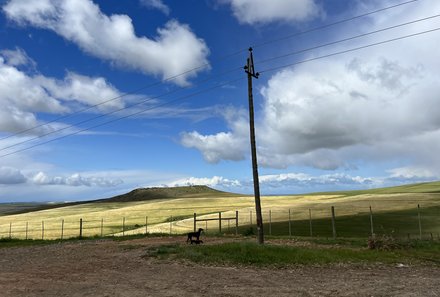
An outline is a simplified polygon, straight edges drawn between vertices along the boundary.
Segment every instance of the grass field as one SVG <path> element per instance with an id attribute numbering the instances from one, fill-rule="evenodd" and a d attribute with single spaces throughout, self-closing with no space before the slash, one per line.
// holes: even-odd
<path id="1" fill-rule="evenodd" d="M 54 208 L 11 215 L 0 215 L 0 237 L 31 238 L 38 239 L 42 238 L 49 239 L 60 238 L 62 232 L 64 238 L 79 236 L 79 223 L 81 218 L 83 223 L 83 236 L 108 235 L 123 235 L 149 232 L 176 233 L 188 232 L 193 229 L 193 214 L 197 213 L 198 218 L 216 218 L 221 211 L 223 218 L 235 216 L 235 211 L 239 211 L 239 233 L 248 232 L 251 224 L 255 225 L 254 197 L 207 191 L 202 190 L 189 192 L 177 199 L 169 188 L 166 195 L 172 198 L 150 199 L 144 201 L 124 202 L 108 202 L 102 201 Z M 332 237 L 331 216 L 330 206 L 335 206 L 337 235 L 345 237 L 367 237 L 370 232 L 370 205 L 373 211 L 374 233 L 391 233 L 401 237 L 409 235 L 415 238 L 419 233 L 419 223 L 417 206 L 419 203 L 423 237 L 437 236 L 440 232 L 440 182 L 429 183 L 365 191 L 357 191 L 288 196 L 262 196 L 263 216 L 266 234 L 289 235 L 289 209 L 291 221 L 291 233 L 296 236 L 309 236 L 310 232 L 309 209 L 312 216 L 312 236 Z M 209 232 L 218 232 L 218 221 L 210 221 L 209 223 L 199 222 L 197 227 L 205 228 Z M 223 221 L 222 232 L 235 232 L 235 220 Z"/>

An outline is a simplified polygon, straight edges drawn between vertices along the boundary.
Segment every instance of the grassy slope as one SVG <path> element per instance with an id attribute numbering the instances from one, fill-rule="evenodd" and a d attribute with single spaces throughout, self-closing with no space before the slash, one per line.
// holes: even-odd
<path id="1" fill-rule="evenodd" d="M 324 192 L 312 193 L 307 195 L 341 195 L 350 196 L 366 194 L 388 194 L 411 193 L 440 193 L 440 180 L 435 182 L 431 182 L 412 184 L 405 185 L 393 187 L 372 189 L 365 190 L 347 191 Z"/>
<path id="2" fill-rule="evenodd" d="M 29 222 L 30 236 L 40 238 L 42 221 L 45 221 L 45 238 L 56 237 L 60 235 L 61 219 L 65 220 L 65 236 L 77 236 L 79 218 L 83 219 L 85 236 L 92 236 L 100 233 L 101 218 L 104 220 L 104 234 L 117 233 L 121 231 L 122 218 L 125 217 L 125 230 L 138 228 L 137 232 L 144 232 L 145 219 L 148 215 L 149 232 L 169 232 L 171 217 L 173 221 L 172 232 L 186 232 L 192 228 L 192 216 L 194 212 L 205 218 L 218 217 L 218 212 L 223 211 L 223 217 L 235 216 L 235 210 L 240 210 L 239 225 L 249 229 L 250 216 L 255 225 L 254 198 L 249 196 L 241 196 L 217 191 L 204 187 L 185 187 L 176 189 L 170 188 L 161 190 L 171 191 L 161 196 L 151 190 L 141 189 L 129 193 L 124 197 L 119 196 L 112 200 L 104 200 L 50 209 L 0 217 L 0 237 L 9 234 L 9 223 L 12 222 L 12 234 L 24 235 L 25 222 Z M 369 206 L 372 206 L 375 216 L 375 231 L 390 230 L 400 234 L 417 233 L 417 204 L 422 204 L 422 222 L 425 232 L 432 232 L 436 234 L 440 232 L 440 223 L 437 215 L 440 204 L 440 182 L 374 190 L 333 193 L 298 196 L 270 196 L 262 197 L 263 216 L 266 224 L 269 220 L 269 210 L 271 210 L 273 234 L 277 234 L 277 229 L 288 235 L 288 210 L 290 210 L 300 236 L 308 234 L 308 210 L 312 209 L 313 215 L 314 235 L 331 236 L 331 225 L 329 219 L 330 207 L 335 206 L 336 210 L 338 234 L 342 236 L 363 236 L 369 232 Z M 142 201 L 116 202 L 138 195 L 143 196 Z M 218 222 L 211 221 L 208 228 L 211 232 L 217 230 Z M 223 226 L 225 232 L 229 223 L 224 221 Z M 233 231 L 234 222 L 230 222 L 231 227 Z M 402 190 L 411 193 L 401 194 Z M 265 227 L 266 235 L 269 227 Z"/>

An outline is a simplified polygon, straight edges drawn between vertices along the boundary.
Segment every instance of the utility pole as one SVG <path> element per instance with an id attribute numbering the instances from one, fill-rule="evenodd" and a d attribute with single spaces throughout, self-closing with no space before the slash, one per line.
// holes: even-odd
<path id="1" fill-rule="evenodd" d="M 249 56 L 247 60 L 247 64 L 244 68 L 248 76 L 248 84 L 249 106 L 250 133 L 251 151 L 252 160 L 253 176 L 254 186 L 255 204 L 256 210 L 257 232 L 257 242 L 260 244 L 264 244 L 264 238 L 263 223 L 260 198 L 259 181 L 257 160 L 256 145 L 255 137 L 254 116 L 253 92 L 252 87 L 252 78 L 258 79 L 260 73 L 256 73 L 255 71 L 253 59 L 252 48 L 249 48 Z"/>

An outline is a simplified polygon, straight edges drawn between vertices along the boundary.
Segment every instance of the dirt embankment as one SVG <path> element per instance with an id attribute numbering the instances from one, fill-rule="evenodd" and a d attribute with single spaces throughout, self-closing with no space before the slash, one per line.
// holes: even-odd
<path id="1" fill-rule="evenodd" d="M 0 296 L 8 297 L 12 296 L 120 296 L 440 296 L 440 269 L 436 267 L 420 266 L 406 267 L 384 266 L 335 265 L 320 267 L 297 267 L 282 269 L 262 269 L 254 268 L 199 266 L 195 264 L 172 261 L 161 261 L 145 256 L 147 247 L 168 243 L 184 242 L 184 238 L 149 238 L 118 242 L 106 240 L 102 241 L 88 241 L 40 246 L 9 248 L 0 248 Z"/>

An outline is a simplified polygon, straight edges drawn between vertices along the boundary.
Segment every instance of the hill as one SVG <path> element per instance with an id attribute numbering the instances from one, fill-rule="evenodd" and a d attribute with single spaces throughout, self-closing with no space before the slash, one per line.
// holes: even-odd
<path id="1" fill-rule="evenodd" d="M 163 187 L 141 188 L 133 190 L 131 192 L 116 196 L 102 199 L 63 203 L 54 203 L 34 204 L 30 203 L 26 204 L 22 203 L 16 203 L 0 204 L 0 216 L 5 215 L 21 214 L 30 212 L 53 209 L 64 207 L 90 204 L 97 203 L 126 202 L 136 202 L 160 199 L 193 198 L 226 197 L 230 197 L 239 196 L 238 194 L 221 191 L 213 189 L 207 186 L 197 185 L 192 186 L 174 187 Z"/>
<path id="2" fill-rule="evenodd" d="M 392 194 L 415 193 L 440 193 L 440 181 L 436 181 L 434 182 L 430 182 L 411 184 L 404 185 L 392 187 L 380 188 L 371 189 L 363 190 L 343 191 L 325 192 L 321 192 L 306 194 L 309 195 L 340 195 L 351 196 L 369 194 Z"/>
<path id="3" fill-rule="evenodd" d="M 238 194 L 230 193 L 217 190 L 211 188 L 207 186 L 197 185 L 192 186 L 174 187 L 162 187 L 142 188 L 136 189 L 128 193 L 120 195 L 110 198 L 91 201 L 89 202 L 124 202 L 145 201 L 157 199 L 189 198 L 204 197 L 202 198 L 213 197 L 238 196 Z"/>

